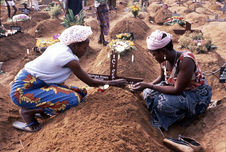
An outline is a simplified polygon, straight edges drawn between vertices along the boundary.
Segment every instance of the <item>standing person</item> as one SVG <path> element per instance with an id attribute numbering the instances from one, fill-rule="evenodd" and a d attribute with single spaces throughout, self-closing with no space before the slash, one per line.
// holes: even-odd
<path id="1" fill-rule="evenodd" d="M 116 0 L 108 0 L 109 9 L 112 10 L 116 10 L 117 9 L 116 6 Z"/>
<path id="2" fill-rule="evenodd" d="M 192 118 L 200 114 L 205 112 L 211 100 L 212 94 L 212 89 L 207 83 L 201 72 L 200 68 L 196 59 L 194 55 L 189 51 L 177 52 L 179 51 L 174 50 L 172 40 L 172 35 L 163 31 L 156 30 L 148 37 L 146 41 L 148 50 L 155 58 L 160 64 L 161 70 L 161 75 L 157 79 L 150 83 L 145 82 L 141 82 L 136 84 L 131 87 L 132 90 L 143 90 L 143 96 L 146 103 L 147 107 L 150 112 L 151 121 L 154 127 L 159 128 L 163 128 L 164 130 L 168 130 L 168 127 L 177 121 L 185 117 L 188 118 Z"/>
<path id="3" fill-rule="evenodd" d="M 12 0 L 5 0 L 5 6 L 7 7 L 8 13 L 8 18 L 11 18 L 12 18 L 16 13 L 17 11 L 17 7 L 16 9 L 15 2 Z M 13 15 L 12 16 L 12 17 L 11 16 L 11 13 L 10 6 L 13 7 L 14 11 Z"/>
<path id="4" fill-rule="evenodd" d="M 128 82 L 123 79 L 104 81 L 106 80 L 101 80 L 93 79 L 83 70 L 79 63 L 79 58 L 83 56 L 86 51 L 89 44 L 89 37 L 92 33 L 91 28 L 86 26 L 75 25 L 66 29 L 59 37 L 60 42 L 54 44 L 48 47 L 42 55 L 32 61 L 27 63 L 22 70 L 18 73 L 13 82 L 11 87 L 11 91 L 10 95 L 13 102 L 20 107 L 20 116 L 24 119 L 25 123 L 14 123 L 14 127 L 26 131 L 36 131 L 40 130 L 41 126 L 38 122 L 35 116 L 38 112 L 43 118 L 47 116 L 46 114 L 52 115 L 63 112 L 71 108 L 77 106 L 81 102 L 83 102 L 87 94 L 86 89 L 72 86 L 68 86 L 64 84 L 67 78 L 73 73 L 82 81 L 90 86 L 96 87 L 101 86 L 107 84 L 111 86 L 123 86 Z"/>
<path id="5" fill-rule="evenodd" d="M 108 10 L 107 0 L 95 0 L 95 6 L 97 9 L 97 18 L 99 22 L 101 31 L 100 32 L 99 40 L 98 43 L 100 44 L 104 44 L 102 45 L 107 46 L 108 42 L 105 40 L 104 35 L 108 35 L 110 25 L 109 24 L 109 8 Z"/>
<path id="6" fill-rule="evenodd" d="M 80 14 L 79 13 L 82 9 L 83 8 L 82 4 L 82 0 L 65 0 L 65 13 L 68 14 L 68 9 L 71 9 L 72 10 L 74 15 Z"/>

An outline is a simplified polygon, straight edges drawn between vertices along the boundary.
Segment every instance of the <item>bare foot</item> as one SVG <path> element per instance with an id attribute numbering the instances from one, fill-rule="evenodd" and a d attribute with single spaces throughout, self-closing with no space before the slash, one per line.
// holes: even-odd
<path id="1" fill-rule="evenodd" d="M 41 129 L 41 125 L 40 125 L 35 117 L 35 113 L 38 113 L 36 112 L 41 110 L 33 109 L 29 109 L 21 108 L 19 111 L 20 114 L 23 119 L 26 123 L 27 124 L 28 124 L 30 129 L 32 130 L 36 130 L 37 131 Z"/>

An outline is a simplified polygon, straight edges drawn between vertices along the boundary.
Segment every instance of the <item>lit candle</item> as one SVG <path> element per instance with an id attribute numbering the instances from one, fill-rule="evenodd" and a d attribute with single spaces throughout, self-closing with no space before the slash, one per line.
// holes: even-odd
<path id="1" fill-rule="evenodd" d="M 108 52 L 107 57 L 110 58 L 110 54 Z"/>
<path id="2" fill-rule="evenodd" d="M 27 49 L 27 54 L 29 54 L 29 49 Z"/>
<path id="3" fill-rule="evenodd" d="M 118 59 L 120 59 L 120 54 L 118 54 Z"/>

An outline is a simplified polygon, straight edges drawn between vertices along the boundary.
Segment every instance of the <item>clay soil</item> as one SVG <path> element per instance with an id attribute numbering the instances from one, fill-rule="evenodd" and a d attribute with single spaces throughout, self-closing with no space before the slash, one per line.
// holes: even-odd
<path id="1" fill-rule="evenodd" d="M 0 62 L 4 62 L 2 69 L 4 73 L 0 75 L 0 151 L 5 152 L 50 152 L 54 151 L 65 152 L 73 151 L 77 152 L 86 151 L 118 151 L 123 152 L 134 151 L 170 152 L 171 150 L 164 146 L 162 136 L 158 130 L 152 127 L 147 109 L 145 103 L 140 94 L 133 94 L 126 88 L 121 88 L 111 87 L 104 92 L 98 92 L 96 88 L 89 87 L 72 75 L 65 83 L 87 88 L 88 94 L 86 101 L 82 103 L 78 106 L 58 115 L 46 120 L 38 120 L 43 124 L 43 128 L 39 132 L 31 133 L 24 132 L 17 130 L 12 127 L 12 123 L 17 120 L 22 121 L 18 111 L 19 108 L 12 103 L 10 97 L 10 83 L 18 72 L 26 63 L 40 55 L 31 50 L 35 45 L 36 39 L 50 37 L 56 34 L 61 33 L 64 29 L 60 23 L 62 22 L 63 14 L 57 19 L 52 18 L 43 9 L 40 11 L 32 11 L 30 15 L 31 20 L 17 23 L 18 25 L 22 26 L 23 32 L 0 39 Z M 179 50 L 177 41 L 180 35 L 173 34 L 173 29 L 178 26 L 170 27 L 149 22 L 149 19 L 154 17 L 160 5 L 152 1 L 146 12 L 141 12 L 138 18 L 134 18 L 130 12 L 125 11 L 127 4 L 131 4 L 131 1 L 117 1 L 117 11 L 110 11 L 110 32 L 106 39 L 109 41 L 119 32 L 133 32 L 135 36 L 135 43 L 137 50 L 129 52 L 124 56 L 120 56 L 118 67 L 118 76 L 123 76 L 138 77 L 148 81 L 154 80 L 159 75 L 159 65 L 154 59 L 146 50 L 146 37 L 152 33 L 155 29 L 165 30 L 172 33 L 174 42 L 175 48 Z M 170 127 L 168 131 L 164 133 L 166 137 L 176 137 L 180 134 L 184 136 L 191 137 L 199 141 L 204 148 L 206 152 L 226 152 L 226 87 L 225 83 L 219 83 L 219 73 L 206 77 L 213 90 L 213 95 L 212 100 L 221 100 L 220 104 L 213 108 L 207 110 L 205 114 L 201 115 L 186 126 L 182 126 L 178 123 Z M 188 21 L 192 24 L 192 29 L 197 29 L 202 31 L 205 35 L 210 37 L 217 49 L 205 54 L 195 54 L 203 72 L 211 72 L 217 70 L 225 63 L 226 57 L 226 43 L 225 39 L 226 33 L 226 22 L 206 22 L 206 18 L 214 18 L 214 14 L 218 13 L 220 18 L 226 19 L 226 15 L 216 9 L 223 6 L 215 1 L 204 1 L 204 4 L 196 6 L 196 11 L 188 10 L 188 4 L 192 8 L 194 4 L 189 1 L 180 6 L 172 0 L 163 1 L 169 5 L 168 9 L 172 12 L 176 11 Z M 85 20 L 85 24 L 91 26 L 94 33 L 91 38 L 90 47 L 85 56 L 80 59 L 81 66 L 88 72 L 103 74 L 109 74 L 109 60 L 108 56 L 110 49 L 97 43 L 99 37 L 100 31 L 96 17 L 89 16 Z M 3 5 L 1 5 L 1 20 L 7 29 L 14 23 L 7 23 L 7 11 Z M 21 8 L 20 1 L 16 1 L 16 5 Z M 135 56 L 134 62 L 131 62 L 131 55 Z M 93 8 L 87 12 L 93 14 Z M 89 7 L 94 3 L 88 1 Z M 26 53 L 29 48 L 29 54 Z"/>

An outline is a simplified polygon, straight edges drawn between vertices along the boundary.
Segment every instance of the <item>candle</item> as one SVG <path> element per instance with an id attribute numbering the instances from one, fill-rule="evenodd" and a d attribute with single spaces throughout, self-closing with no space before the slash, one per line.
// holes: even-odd
<path id="1" fill-rule="evenodd" d="M 27 49 L 27 54 L 29 54 L 29 49 Z"/>
<path id="2" fill-rule="evenodd" d="M 134 55 L 132 55 L 132 59 L 131 59 L 133 63 L 134 61 Z"/>

